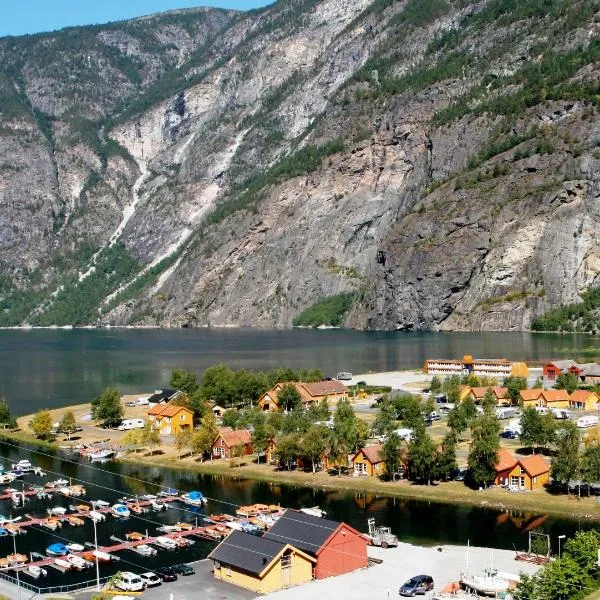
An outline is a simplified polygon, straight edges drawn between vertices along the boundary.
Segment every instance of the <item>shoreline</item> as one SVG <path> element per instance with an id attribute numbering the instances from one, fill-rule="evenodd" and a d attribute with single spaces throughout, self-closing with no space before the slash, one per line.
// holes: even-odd
<path id="1" fill-rule="evenodd" d="M 373 477 L 357 478 L 320 472 L 314 474 L 309 472 L 277 470 L 271 465 L 254 463 L 255 456 L 244 457 L 247 462 L 240 466 L 231 466 L 229 461 L 217 460 L 200 462 L 196 460 L 190 461 L 188 456 L 180 460 L 173 456 L 157 454 L 139 453 L 119 457 L 116 461 L 125 464 L 165 469 L 242 480 L 248 480 L 296 487 L 315 488 L 345 492 L 367 493 L 410 500 L 503 511 L 518 510 L 572 519 L 584 519 L 589 522 L 600 522 L 600 511 L 595 497 L 554 496 L 544 490 L 518 494 L 495 488 L 480 491 L 470 489 L 461 482 L 443 482 L 430 485 L 418 485 L 407 481 L 385 482 Z M 0 432 L 0 439 L 15 443 L 33 446 L 32 451 L 41 450 L 56 452 L 64 449 L 60 443 L 39 440 L 22 431 L 14 432 Z M 575 502 L 578 506 L 572 506 L 570 502 Z"/>

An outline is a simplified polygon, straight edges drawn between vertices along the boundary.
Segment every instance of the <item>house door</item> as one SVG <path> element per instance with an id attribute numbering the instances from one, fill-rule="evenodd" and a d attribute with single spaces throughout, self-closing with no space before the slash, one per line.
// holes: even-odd
<path id="1" fill-rule="evenodd" d="M 291 570 L 292 563 L 291 562 L 291 552 L 288 552 L 281 557 L 281 567 L 282 587 L 284 588 L 288 587 L 292 585 Z"/>

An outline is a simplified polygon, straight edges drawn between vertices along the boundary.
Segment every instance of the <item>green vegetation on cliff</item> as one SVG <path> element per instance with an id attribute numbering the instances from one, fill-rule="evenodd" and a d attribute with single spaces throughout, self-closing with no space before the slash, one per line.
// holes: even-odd
<path id="1" fill-rule="evenodd" d="M 305 310 L 293 320 L 293 325 L 297 327 L 317 327 L 322 325 L 336 327 L 341 325 L 344 317 L 352 306 L 356 297 L 356 293 L 341 293 L 318 301 L 314 304 Z"/>
<path id="2" fill-rule="evenodd" d="M 573 303 L 551 310 L 536 318 L 532 322 L 531 329 L 535 331 L 592 332 L 596 332 L 600 331 L 600 287 L 594 287 L 581 294 L 582 302 Z"/>

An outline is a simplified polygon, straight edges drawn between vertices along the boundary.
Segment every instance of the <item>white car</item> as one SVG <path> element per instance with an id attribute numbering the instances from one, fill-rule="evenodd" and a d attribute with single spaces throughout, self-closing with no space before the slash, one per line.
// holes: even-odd
<path id="1" fill-rule="evenodd" d="M 162 581 L 155 573 L 151 572 L 141 573 L 140 577 L 146 587 L 150 587 L 157 586 L 161 585 Z"/>
<path id="2" fill-rule="evenodd" d="M 144 587 L 144 584 L 140 576 L 130 572 L 125 571 L 118 574 L 113 582 L 114 587 L 123 591 L 143 591 Z"/>

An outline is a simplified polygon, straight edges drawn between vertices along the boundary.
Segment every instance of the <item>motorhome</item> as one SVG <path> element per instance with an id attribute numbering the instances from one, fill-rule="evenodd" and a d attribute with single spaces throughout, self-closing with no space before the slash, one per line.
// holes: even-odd
<path id="1" fill-rule="evenodd" d="M 134 429 L 143 429 L 145 425 L 144 419 L 140 418 L 134 419 L 126 419 L 119 425 L 118 430 L 121 431 L 126 431 Z"/>
<path id="2" fill-rule="evenodd" d="M 512 419 L 504 428 L 504 432 L 512 432 L 516 434 L 517 435 L 521 435 L 522 431 L 522 427 L 519 419 Z"/>
<path id="3" fill-rule="evenodd" d="M 597 426 L 599 422 L 598 416 L 583 416 L 576 420 L 576 424 L 578 428 L 587 428 Z"/>
<path id="4" fill-rule="evenodd" d="M 498 407 L 496 410 L 496 417 L 500 420 L 509 419 L 513 418 L 516 414 L 516 410 L 511 407 Z"/>
<path id="5" fill-rule="evenodd" d="M 552 410 L 551 408 L 551 413 L 554 418 L 560 420 L 568 419 L 569 418 L 569 414 L 567 410 L 563 409 L 553 408 Z"/>

